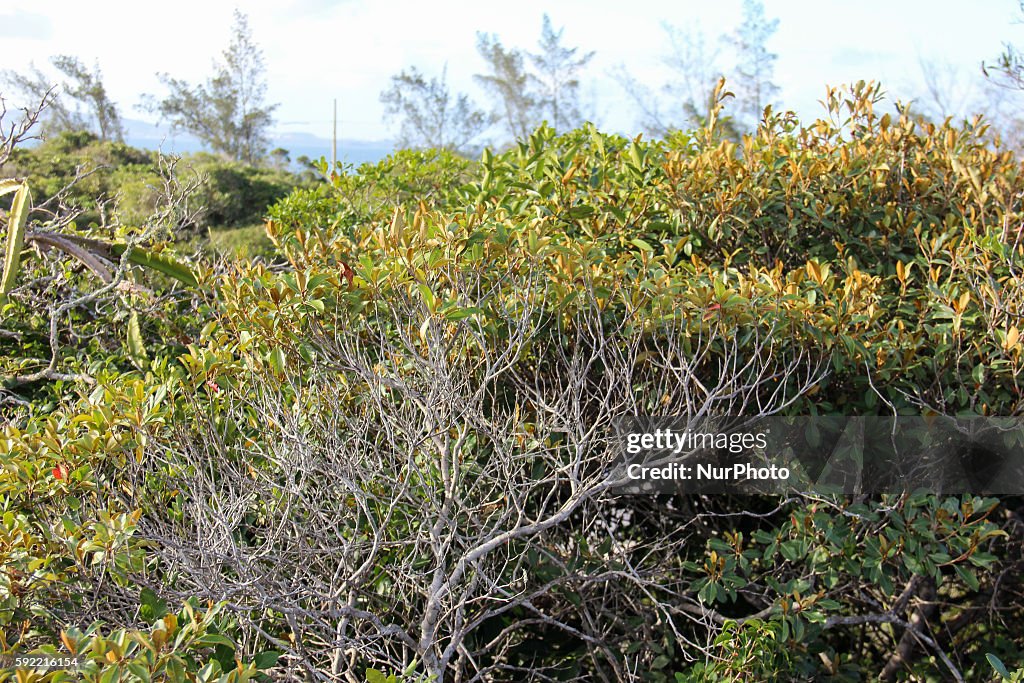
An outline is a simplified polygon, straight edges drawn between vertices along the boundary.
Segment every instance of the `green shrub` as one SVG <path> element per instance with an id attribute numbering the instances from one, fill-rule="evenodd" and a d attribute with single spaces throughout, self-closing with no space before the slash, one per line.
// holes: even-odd
<path id="1" fill-rule="evenodd" d="M 257 256 L 274 256 L 273 244 L 267 236 L 265 224 L 249 226 L 212 231 L 208 237 L 210 249 L 217 254 L 225 256 L 245 259 Z"/>
<path id="2" fill-rule="evenodd" d="M 151 341 L 149 366 L 102 374 L 97 390 L 44 416 L 28 417 L 6 434 L 14 515 L 45 543 L 18 549 L 19 572 L 48 562 L 115 604 L 132 576 L 177 599 L 222 600 L 241 633 L 309 671 L 377 677 L 370 669 L 448 678 L 652 680 L 858 680 L 890 671 L 914 679 L 989 676 L 991 657 L 1015 661 L 1023 650 L 1021 500 L 917 493 L 871 497 L 623 496 L 611 488 L 613 418 L 627 414 L 686 415 L 698 410 L 798 414 L 1020 414 L 1023 245 L 1016 234 L 1024 185 L 1017 159 L 986 142 L 984 123 L 934 125 L 875 112 L 880 92 L 862 83 L 848 93 L 830 92 L 826 119 L 803 125 L 791 115 L 769 115 L 756 134 L 732 143 L 714 126 L 653 142 L 606 135 L 589 126 L 560 136 L 543 127 L 513 149 L 471 163 L 440 153 L 404 153 L 291 194 L 270 209 L 266 229 L 280 263 L 237 261 L 200 277 L 209 308 L 190 322 L 196 334 L 179 343 Z M 35 505 L 45 471 L 66 460 L 91 476 L 88 515 L 57 529 L 61 505 Z M 102 571 L 70 575 L 76 560 L 63 535 L 89 535 L 117 514 L 134 524 Z M 39 584 L 27 613 L 39 631 L 54 631 L 57 601 Z"/>
<path id="3" fill-rule="evenodd" d="M 268 207 L 289 194 L 297 185 L 295 176 L 282 170 L 250 166 L 237 162 L 228 162 L 212 154 L 198 153 L 186 157 L 183 161 L 190 171 L 203 176 L 206 180 L 192 200 L 204 209 L 200 219 L 200 226 L 207 229 L 235 228 L 262 222 Z"/>
<path id="4" fill-rule="evenodd" d="M 68 658 L 77 658 L 77 666 L 59 667 L 42 674 L 40 669 L 18 668 L 11 672 L 0 671 L 0 680 L 37 681 L 41 683 L 55 683 L 74 680 L 96 683 L 117 680 L 141 683 L 156 680 L 179 681 L 198 680 L 222 683 L 241 683 L 245 681 L 266 679 L 262 671 L 273 667 L 277 660 L 277 652 L 262 653 L 244 664 L 236 654 L 236 643 L 221 632 L 227 623 L 221 615 L 221 606 L 212 606 L 203 613 L 194 602 L 185 602 L 180 613 L 164 613 L 147 629 L 118 629 L 108 633 L 97 623 L 84 630 L 69 628 L 60 632 L 60 646 L 49 644 L 27 652 L 8 647 L 0 632 L 0 655 L 28 654 L 50 658 L 57 661 Z"/>
<path id="5" fill-rule="evenodd" d="M 114 197 L 126 189 L 120 205 L 123 223 L 132 223 L 150 214 L 153 204 L 151 193 L 143 190 L 144 185 L 158 182 L 155 156 L 149 152 L 133 148 L 118 142 L 100 141 L 91 132 L 61 132 L 33 148 L 16 149 L 0 170 L 0 176 L 26 179 L 36 196 L 42 198 L 54 197 L 71 184 L 66 203 L 82 212 L 77 222 L 83 229 L 101 222 L 100 206 L 105 201 L 110 204 L 106 209 L 108 219 L 113 218 L 114 208 L 112 202 Z M 80 171 L 84 176 L 72 183 Z"/>

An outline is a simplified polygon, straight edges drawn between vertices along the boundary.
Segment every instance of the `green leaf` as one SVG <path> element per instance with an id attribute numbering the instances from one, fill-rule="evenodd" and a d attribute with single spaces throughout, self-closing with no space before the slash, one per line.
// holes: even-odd
<path id="1" fill-rule="evenodd" d="M 202 683 L 205 683 L 211 681 L 221 673 L 221 668 L 219 663 L 215 661 L 210 661 L 201 669 L 196 673 L 196 679 Z"/>
<path id="2" fill-rule="evenodd" d="M 990 567 L 996 560 L 996 556 L 990 553 L 981 552 L 977 552 L 967 558 L 969 561 L 976 566 L 986 569 Z"/>
<path id="3" fill-rule="evenodd" d="M 805 549 L 799 539 L 793 539 L 782 543 L 780 547 L 780 552 L 783 558 L 790 562 L 796 562 L 800 560 L 805 553 Z"/>
<path id="4" fill-rule="evenodd" d="M 196 639 L 194 644 L 202 646 L 210 646 L 221 645 L 233 650 L 236 648 L 235 643 L 230 639 L 224 635 L 212 633 L 207 633 Z"/>
<path id="5" fill-rule="evenodd" d="M 643 161 L 638 147 L 636 143 L 635 143 L 629 147 L 629 155 L 630 159 L 633 163 L 637 170 L 640 170 L 643 164 Z"/>
<path id="6" fill-rule="evenodd" d="M 99 679 L 99 683 L 116 683 L 121 680 L 121 668 L 116 666 L 106 667 Z"/>
<path id="7" fill-rule="evenodd" d="M 27 183 L 21 183 L 15 194 L 9 216 L 8 231 L 8 238 L 6 248 L 3 273 L 0 279 L 0 305 L 7 301 L 7 296 L 12 289 L 20 264 L 21 249 L 23 245 L 31 199 Z"/>
<path id="8" fill-rule="evenodd" d="M 407 678 L 411 677 L 416 670 L 419 664 L 418 660 L 415 656 L 410 663 L 402 673 L 403 678 Z"/>
<path id="9" fill-rule="evenodd" d="M 311 293 L 323 285 L 328 283 L 330 279 L 330 275 L 323 273 L 320 273 L 309 276 L 306 285 L 306 291 Z"/>
<path id="10" fill-rule="evenodd" d="M 698 592 L 698 596 L 704 603 L 713 603 L 718 595 L 718 584 L 712 581 L 710 581 L 702 587 Z"/>
<path id="11" fill-rule="evenodd" d="M 151 624 L 162 618 L 168 614 L 167 604 L 157 596 L 154 591 L 148 588 L 144 588 L 140 594 L 140 614 L 144 620 Z"/>
<path id="12" fill-rule="evenodd" d="M 141 333 L 137 311 L 132 311 L 127 328 L 127 343 L 130 357 L 134 364 L 141 369 L 145 367 L 149 361 Z"/>
<path id="13" fill-rule="evenodd" d="M 191 287 L 198 287 L 198 281 L 194 273 L 189 266 L 180 262 L 168 254 L 152 252 L 134 246 L 129 253 L 128 260 L 134 264 L 161 272 Z M 125 252 L 126 244 L 115 244 L 110 247 L 112 255 L 120 256 Z"/>
<path id="14" fill-rule="evenodd" d="M 267 359 L 273 369 L 278 373 L 283 373 L 285 368 L 286 359 L 282 348 L 278 347 L 271 351 Z"/>
<path id="15" fill-rule="evenodd" d="M 567 212 L 568 217 L 574 219 L 580 219 L 588 217 L 595 213 L 595 210 L 592 206 L 584 205 L 571 207 Z"/>
<path id="16" fill-rule="evenodd" d="M 1011 678 L 1011 675 L 1003 663 L 998 657 L 991 653 L 987 653 L 986 658 L 994 670 L 1001 676 L 1007 679 Z"/>
<path id="17" fill-rule="evenodd" d="M 253 663 L 256 668 L 261 670 L 271 668 L 275 666 L 281 656 L 281 652 L 271 651 L 267 651 L 259 653 L 255 657 Z"/>
<path id="18" fill-rule="evenodd" d="M 977 577 L 973 571 L 964 567 L 959 565 L 955 565 L 955 571 L 963 581 L 967 584 L 970 589 L 975 591 L 979 590 L 980 585 Z"/>
<path id="19" fill-rule="evenodd" d="M 482 309 L 475 307 L 470 307 L 466 308 L 457 308 L 450 311 L 445 314 L 445 318 L 450 321 L 457 321 L 482 313 Z"/>
<path id="20" fill-rule="evenodd" d="M 435 296 L 429 287 L 429 286 L 424 283 L 418 283 L 418 289 L 424 302 L 426 305 L 429 312 L 434 313 L 437 308 L 437 301 Z"/>
<path id="21" fill-rule="evenodd" d="M 380 671 L 369 667 L 366 672 L 366 677 L 367 683 L 397 683 L 397 680 L 395 676 L 386 676 Z"/>
<path id="22" fill-rule="evenodd" d="M 179 657 L 175 656 L 169 659 L 166 665 L 166 669 L 169 679 L 173 681 L 185 680 L 185 671 L 183 662 Z"/>
<path id="23" fill-rule="evenodd" d="M 135 662 L 128 662 L 126 667 L 130 673 L 144 683 L 148 683 L 151 679 L 148 669 L 142 664 Z"/>

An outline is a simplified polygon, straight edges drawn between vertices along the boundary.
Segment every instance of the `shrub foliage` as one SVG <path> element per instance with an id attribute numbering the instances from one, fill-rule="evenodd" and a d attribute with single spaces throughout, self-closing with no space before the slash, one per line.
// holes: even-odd
<path id="1" fill-rule="evenodd" d="M 1018 159 L 987 142 L 984 121 L 936 125 L 874 111 L 882 96 L 874 85 L 829 92 L 826 117 L 809 124 L 768 112 L 756 134 L 732 143 L 714 125 L 651 142 L 603 134 L 588 125 L 560 136 L 543 127 L 511 150 L 470 162 L 443 152 L 406 152 L 286 197 L 271 208 L 266 226 L 280 263 L 235 262 L 201 270 L 201 304 L 177 341 L 147 335 L 145 365 L 120 365 L 50 411 L 13 407 L 0 444 L 3 514 L 0 619 L 8 648 L 55 645 L 97 619 L 122 629 L 154 675 L 165 651 L 155 642 L 171 604 L 212 605 L 206 635 L 176 644 L 182 666 L 285 676 L 304 671 L 329 679 L 435 676 L 439 680 L 745 680 L 978 679 L 992 674 L 991 661 L 1018 662 L 1023 648 L 1021 500 L 919 493 L 877 497 L 623 497 L 611 487 L 611 420 L 627 414 L 1021 414 L 1022 181 Z"/>

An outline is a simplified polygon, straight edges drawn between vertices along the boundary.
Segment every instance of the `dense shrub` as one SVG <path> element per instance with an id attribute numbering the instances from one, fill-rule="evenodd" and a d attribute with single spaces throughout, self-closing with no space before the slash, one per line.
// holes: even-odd
<path id="1" fill-rule="evenodd" d="M 82 229 L 101 223 L 101 210 L 105 211 L 107 221 L 112 221 L 116 213 L 119 220 L 126 225 L 136 225 L 145 221 L 156 210 L 162 186 L 157 153 L 133 148 L 122 143 L 98 140 L 91 132 L 62 132 L 31 148 L 16 149 L 0 172 L 0 176 L 25 178 L 39 197 L 53 197 L 68 187 L 66 203 L 83 211 L 77 222 Z M 184 156 L 177 170 L 183 176 L 202 177 L 204 181 L 191 199 L 201 209 L 194 227 L 202 230 L 240 227 L 261 223 L 268 207 L 284 197 L 298 185 L 297 177 L 286 171 L 231 162 L 209 153 L 198 153 Z M 84 176 L 72 184 L 78 174 Z"/>
<path id="2" fill-rule="evenodd" d="M 66 204 L 82 210 L 78 222 L 83 229 L 102 221 L 101 208 L 106 212 L 108 221 L 113 218 L 115 196 L 122 196 L 120 207 L 123 222 L 131 224 L 140 222 L 155 209 L 157 191 L 146 187 L 159 182 L 154 154 L 116 142 L 101 141 L 94 135 L 85 131 L 59 133 L 32 148 L 18 148 L 0 170 L 0 176 L 25 178 L 38 196 L 49 198 L 57 195 L 67 188 Z"/>
<path id="3" fill-rule="evenodd" d="M 198 371 L 237 343 L 241 355 L 221 377 L 234 397 L 245 385 L 287 383 L 227 409 L 246 462 L 266 462 L 271 482 L 293 471 L 318 493 L 285 493 L 289 510 L 319 510 L 325 530 L 349 518 L 315 502 L 342 498 L 342 490 L 315 489 L 312 472 L 333 472 L 358 509 L 365 503 L 348 482 L 365 482 L 382 511 L 365 510 L 377 540 L 429 538 L 399 520 L 434 518 L 430 501 L 446 499 L 448 489 L 433 479 L 380 492 L 374 481 L 402 481 L 405 452 L 424 453 L 425 462 L 474 461 L 457 502 L 468 512 L 493 502 L 493 458 L 537 463 L 503 475 L 529 520 L 543 519 L 550 501 L 567 504 L 549 478 L 572 462 L 581 472 L 573 490 L 595 492 L 573 515 L 526 542 L 493 551 L 490 565 L 450 589 L 474 607 L 464 615 L 454 597 L 443 605 L 453 622 L 436 634 L 436 655 L 465 645 L 476 662 L 493 657 L 512 670 L 547 665 L 563 676 L 616 672 L 633 658 L 655 678 L 695 657 L 708 660 L 694 676 L 735 678 L 732 648 L 742 645 L 768 678 L 884 671 L 899 647 L 882 623 L 908 623 L 909 597 L 938 593 L 949 609 L 924 617 L 949 626 L 935 648 L 956 644 L 958 668 L 985 670 L 984 651 L 1007 646 L 1016 658 L 1021 636 L 979 616 L 995 584 L 1020 544 L 1014 501 L 924 497 L 846 502 L 696 500 L 653 518 L 644 503 L 612 501 L 586 487 L 600 480 L 602 442 L 585 440 L 586 426 L 608 428 L 608 400 L 628 412 L 684 413 L 698 386 L 715 396 L 729 361 L 761 362 L 759 341 L 771 338 L 771 357 L 791 380 L 776 410 L 870 415 L 881 410 L 1017 414 L 1019 246 L 1005 228 L 1019 222 L 1020 167 L 1010 155 L 986 145 L 983 124 L 932 126 L 874 113 L 878 93 L 864 87 L 848 96 L 832 95 L 829 119 L 802 128 L 790 116 L 773 116 L 739 147 L 706 129 L 649 144 L 582 130 L 560 137 L 545 129 L 505 155 L 485 154 L 478 167 L 444 189 L 404 197 L 388 179 L 338 178 L 335 191 L 295 196 L 272 209 L 269 230 L 296 271 L 281 276 L 259 268 L 234 274 L 221 288 L 226 313 L 206 352 L 187 362 Z M 399 629 L 429 616 L 432 572 L 451 577 L 460 554 L 423 560 L 421 585 L 410 578 L 406 557 L 341 544 L 377 570 L 345 590 L 395 638 L 393 649 L 367 646 L 355 632 L 349 641 L 380 663 L 403 663 Z M 262 590 L 309 617 L 302 631 L 324 639 L 314 598 L 290 602 L 270 571 Z M 464 437 L 458 454 L 425 444 L 424 424 Z M 256 548 L 275 547 L 265 529 L 299 522 L 272 516 L 248 528 Z M 602 546 L 600 533 L 624 504 L 637 517 Z M 520 528 L 502 507 L 470 534 Z M 335 586 L 305 558 L 279 572 Z M 921 648 L 910 667 L 943 670 L 938 651 Z M 705 363 L 677 369 L 673 388 L 652 369 L 679 366 L 688 355 Z M 1003 584 L 998 603 L 1011 610 L 1021 587 Z M 750 402 L 779 394 L 746 382 Z M 510 607 L 525 591 L 546 607 Z M 455 625 L 476 615 L 479 633 L 464 633 Z M 742 508 L 765 516 L 740 524 L 732 518 Z M 304 551 L 341 561 L 307 539 Z M 696 647 L 721 630 L 720 649 Z M 641 538 L 663 538 L 660 546 L 630 546 Z M 243 457 L 202 449 L 202 459 Z M 647 596 L 632 607 L 629 584 Z M 523 440 L 499 448 L 495 434 Z M 509 367 L 490 365 L 509 352 Z M 1007 542 L 999 525 L 1016 532 Z"/>
<path id="4" fill-rule="evenodd" d="M 502 155 L 485 152 L 478 164 L 436 153 L 405 153 L 286 197 L 270 210 L 266 229 L 283 266 L 241 261 L 201 277 L 207 307 L 191 338 L 165 346 L 151 338 L 148 365 L 98 376 L 98 387 L 42 418 L 14 412 L 3 443 L 10 515 L 22 528 L 11 562 L 35 578 L 0 619 L 29 619 L 34 646 L 72 620 L 134 628 L 132 606 L 194 600 L 222 605 L 233 622 L 221 630 L 247 661 L 266 649 L 282 652 L 282 664 L 337 680 L 389 671 L 466 680 L 819 680 L 983 678 L 992 674 L 991 654 L 1012 668 L 1024 650 L 1021 499 L 913 494 L 872 497 L 624 496 L 612 487 L 612 420 L 619 415 L 921 413 L 1020 415 L 1022 177 L 1017 159 L 986 142 L 984 123 L 923 125 L 908 115 L 878 114 L 879 91 L 862 85 L 829 95 L 827 117 L 808 125 L 774 113 L 738 145 L 710 127 L 650 142 L 603 134 L 589 126 L 560 136 L 545 128 Z M 83 534 L 103 547 L 101 561 L 85 564 L 75 551 Z M 64 524 L 64 498 L 40 506 L 38 497 L 75 496 L 79 512 Z"/>
<path id="5" fill-rule="evenodd" d="M 243 227 L 262 222 L 268 207 L 289 194 L 297 185 L 296 177 L 285 171 L 270 168 L 250 166 L 237 162 L 229 162 L 211 154 L 202 153 L 189 156 L 185 161 L 191 169 L 207 179 L 193 199 L 204 210 L 200 218 L 201 227 L 208 229 L 217 229 Z"/>

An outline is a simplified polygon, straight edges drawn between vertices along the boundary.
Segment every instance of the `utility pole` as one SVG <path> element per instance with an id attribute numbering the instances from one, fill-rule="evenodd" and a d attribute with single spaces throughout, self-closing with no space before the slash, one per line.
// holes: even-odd
<path id="1" fill-rule="evenodd" d="M 331 173 L 334 174 L 337 162 L 337 100 L 335 97 L 334 102 L 333 129 L 332 142 L 332 158 Z"/>

